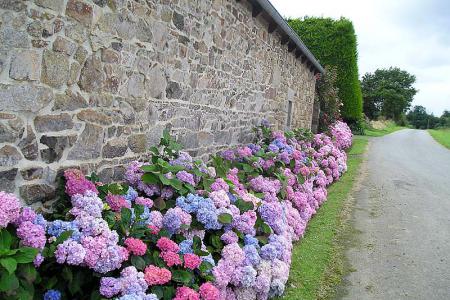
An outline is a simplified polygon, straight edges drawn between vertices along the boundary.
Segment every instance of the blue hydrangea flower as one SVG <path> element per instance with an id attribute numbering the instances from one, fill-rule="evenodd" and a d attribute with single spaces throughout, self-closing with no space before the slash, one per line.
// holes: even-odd
<path id="1" fill-rule="evenodd" d="M 259 243 L 258 238 L 257 240 L 254 236 L 247 234 L 246 236 L 245 234 L 244 240 L 244 244 L 247 245 L 253 245 L 259 249 Z"/>
<path id="2" fill-rule="evenodd" d="M 192 253 L 194 252 L 192 247 L 193 245 L 193 240 L 189 239 L 182 241 L 179 245 L 180 250 L 179 253 L 181 254 Z"/>
<path id="3" fill-rule="evenodd" d="M 189 194 L 185 197 L 181 196 L 176 199 L 176 205 L 186 212 L 191 213 L 196 213 L 198 209 L 199 203 L 204 200 L 204 198 L 197 195 Z"/>
<path id="4" fill-rule="evenodd" d="M 227 194 L 229 198 L 231 203 L 235 203 L 237 201 L 237 197 L 232 194 L 233 193 L 228 192 Z"/>
<path id="5" fill-rule="evenodd" d="M 270 244 L 267 244 L 262 247 L 261 246 L 260 256 L 264 259 L 271 261 L 275 259 L 277 257 L 278 253 L 277 249 L 274 245 Z"/>
<path id="6" fill-rule="evenodd" d="M 257 248 L 253 245 L 247 245 L 243 247 L 243 248 L 245 255 L 245 259 L 244 263 L 247 265 L 253 265 L 255 266 L 259 264 L 261 259 L 258 253 L 258 252 Z"/>
<path id="7" fill-rule="evenodd" d="M 77 230 L 79 233 L 79 226 L 77 221 L 66 221 L 56 220 L 52 222 L 47 222 L 47 233 L 50 235 L 55 237 L 59 237 L 63 232 L 70 230 L 74 231 L 74 234 Z"/>
<path id="8" fill-rule="evenodd" d="M 126 200 L 130 203 L 135 200 L 138 196 L 138 195 L 137 191 L 130 186 L 128 189 L 127 194 L 124 196 Z"/>
<path id="9" fill-rule="evenodd" d="M 242 268 L 242 275 L 240 278 L 240 282 L 243 287 L 245 287 L 249 288 L 253 286 L 254 286 L 256 278 L 257 272 L 252 266 L 246 266 Z"/>
<path id="10" fill-rule="evenodd" d="M 60 300 L 61 298 L 61 292 L 57 290 L 55 290 L 51 289 L 53 290 L 48 290 L 44 295 L 43 299 L 46 300 Z"/>
<path id="11" fill-rule="evenodd" d="M 175 234 L 180 228 L 182 223 L 180 218 L 176 211 L 172 210 L 168 210 L 166 214 L 163 216 L 163 220 L 162 220 L 164 228 L 168 230 L 170 234 Z"/>

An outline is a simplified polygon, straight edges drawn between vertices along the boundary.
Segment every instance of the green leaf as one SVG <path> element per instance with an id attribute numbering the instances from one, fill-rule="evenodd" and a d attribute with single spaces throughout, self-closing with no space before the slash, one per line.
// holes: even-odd
<path id="1" fill-rule="evenodd" d="M 29 263 L 27 264 L 20 264 L 18 267 L 18 271 L 20 274 L 20 276 L 24 278 L 27 282 L 31 283 L 35 281 L 37 276 L 37 272 L 36 269 L 33 264 Z"/>
<path id="2" fill-rule="evenodd" d="M 8 258 L 4 258 L 0 259 L 0 264 L 10 273 L 8 274 L 13 274 L 17 268 L 17 263 L 15 259 L 14 258 L 6 257 Z"/>
<path id="3" fill-rule="evenodd" d="M 305 178 L 300 174 L 297 175 L 297 180 L 299 184 L 303 184 L 305 182 Z"/>
<path id="4" fill-rule="evenodd" d="M 164 290 L 162 286 L 155 286 L 151 288 L 151 292 L 157 295 L 158 299 L 162 299 L 164 295 Z"/>
<path id="5" fill-rule="evenodd" d="M 166 204 L 164 200 L 160 197 L 159 197 L 154 200 L 154 207 L 158 209 L 158 210 L 162 210 L 166 208 Z"/>
<path id="6" fill-rule="evenodd" d="M 16 261 L 16 262 L 21 264 L 24 263 L 28 263 L 32 262 L 38 253 L 39 251 L 38 249 L 30 247 L 21 247 L 23 248 L 19 248 L 18 251 L 13 257 Z"/>
<path id="7" fill-rule="evenodd" d="M 243 170 L 248 173 L 250 173 L 254 171 L 254 168 L 251 166 L 247 164 L 243 164 Z"/>
<path id="8" fill-rule="evenodd" d="M 10 249 L 12 241 L 12 237 L 11 235 L 6 228 L 0 230 L 0 249 Z"/>
<path id="9" fill-rule="evenodd" d="M 141 170 L 143 170 L 145 172 L 152 172 L 157 170 L 157 166 L 152 164 L 153 165 L 145 165 L 141 166 Z"/>
<path id="10" fill-rule="evenodd" d="M 158 175 L 159 179 L 163 185 L 170 185 L 171 181 L 171 180 L 167 178 L 165 174 L 163 174 L 159 173 Z"/>
<path id="11" fill-rule="evenodd" d="M 189 272 L 184 270 L 176 270 L 172 271 L 172 280 L 178 282 L 186 284 L 190 283 L 193 277 L 192 273 Z"/>
<path id="12" fill-rule="evenodd" d="M 237 207 L 238 207 L 241 213 L 249 211 L 254 209 L 254 204 L 252 202 L 241 200 L 243 199 L 239 199 L 233 204 Z"/>
<path id="13" fill-rule="evenodd" d="M 23 300 L 32 300 L 33 298 L 34 290 L 30 290 L 20 287 L 17 292 L 18 299 Z M 31 288 L 33 288 L 32 285 Z"/>
<path id="14" fill-rule="evenodd" d="M 214 266 L 210 263 L 206 261 L 203 261 L 199 267 L 199 270 L 204 273 L 212 269 L 213 267 Z"/>
<path id="15" fill-rule="evenodd" d="M 62 277 L 69 283 L 71 283 L 73 280 L 73 274 L 70 268 L 66 266 L 65 266 L 62 271 Z"/>
<path id="16" fill-rule="evenodd" d="M 223 224 L 231 224 L 233 219 L 231 215 L 227 213 L 223 213 L 218 216 L 218 220 Z"/>
<path id="17" fill-rule="evenodd" d="M 0 278 L 0 292 L 11 291 L 12 291 L 16 290 L 19 286 L 19 282 L 17 278 L 14 274 L 10 274 L 5 272 L 2 272 L 2 274 Z"/>
<path id="18" fill-rule="evenodd" d="M 133 255 L 132 257 L 131 255 L 131 261 L 132 265 L 136 267 L 137 269 L 141 271 L 144 270 L 144 269 L 146 265 L 145 261 L 142 257 Z"/>
<path id="19" fill-rule="evenodd" d="M 131 221 L 132 213 L 130 209 L 125 207 L 122 207 L 121 210 L 121 223 L 125 228 L 129 228 L 131 223 Z"/>
<path id="20" fill-rule="evenodd" d="M 224 246 L 223 245 L 222 241 L 221 241 L 219 236 L 215 235 L 212 235 L 211 238 L 211 242 L 213 246 L 214 247 L 220 249 Z"/>
<path id="21" fill-rule="evenodd" d="M 159 183 L 159 179 L 157 175 L 153 173 L 145 173 L 141 178 L 144 183 L 151 184 L 157 184 Z"/>
<path id="22" fill-rule="evenodd" d="M 65 231 L 59 235 L 55 242 L 55 245 L 58 245 L 62 243 L 72 236 L 73 232 L 72 230 L 69 230 Z"/>
<path id="23" fill-rule="evenodd" d="M 200 250 L 202 245 L 202 243 L 200 237 L 196 236 L 194 236 L 193 239 L 193 248 L 194 252 L 196 250 Z"/>

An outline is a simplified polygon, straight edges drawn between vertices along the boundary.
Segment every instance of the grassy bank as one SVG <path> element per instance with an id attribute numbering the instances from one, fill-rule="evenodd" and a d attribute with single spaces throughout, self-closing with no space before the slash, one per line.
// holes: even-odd
<path id="1" fill-rule="evenodd" d="M 450 129 L 448 128 L 446 129 L 442 129 L 436 130 L 432 129 L 428 130 L 428 131 L 433 138 L 438 142 L 449 149 L 450 149 Z"/>
<path id="2" fill-rule="evenodd" d="M 377 129 L 373 128 L 367 129 L 365 130 L 365 134 L 366 136 L 377 137 L 383 136 L 394 132 L 403 129 L 407 128 L 405 127 L 396 125 L 394 122 L 390 121 L 388 122 L 386 122 L 386 126 L 382 129 Z"/>
<path id="3" fill-rule="evenodd" d="M 339 284 L 344 272 L 343 240 L 345 220 L 346 215 L 344 212 L 345 203 L 352 189 L 361 164 L 363 159 L 362 155 L 366 148 L 368 140 L 367 137 L 355 136 L 352 147 L 349 152 L 348 161 L 348 171 L 342 178 L 328 189 L 328 199 L 309 223 L 304 237 L 299 243 L 294 246 L 292 263 L 289 280 L 286 287 L 285 297 L 281 298 L 285 300 L 312 299 L 322 299 L 326 298 L 332 294 L 336 285 Z"/>

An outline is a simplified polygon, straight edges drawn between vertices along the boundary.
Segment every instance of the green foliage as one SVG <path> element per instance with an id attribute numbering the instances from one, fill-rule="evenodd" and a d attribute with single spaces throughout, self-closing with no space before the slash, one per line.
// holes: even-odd
<path id="1" fill-rule="evenodd" d="M 336 67 L 326 67 L 326 72 L 320 79 L 317 83 L 317 94 L 319 101 L 320 105 L 319 128 L 319 132 L 323 132 L 327 130 L 331 124 L 340 119 L 341 117 L 340 109 L 343 104 L 339 97 L 339 90 L 336 85 L 337 77 L 337 72 Z"/>
<path id="2" fill-rule="evenodd" d="M 426 111 L 425 107 L 421 106 L 417 105 L 419 106 L 414 106 L 412 110 L 407 114 L 407 119 L 408 121 L 414 128 L 419 129 L 432 129 L 438 126 L 440 122 L 440 118 L 436 117 L 432 114 L 428 114 Z"/>
<path id="3" fill-rule="evenodd" d="M 32 299 L 34 295 L 34 289 L 33 284 L 38 278 L 37 272 L 32 262 L 38 253 L 38 249 L 20 246 L 19 240 L 16 235 L 14 229 L 10 227 L 0 229 L 0 299 L 21 299 Z"/>
<path id="4" fill-rule="evenodd" d="M 415 76 L 410 74 L 406 71 L 396 68 L 391 67 L 388 69 L 378 69 L 373 73 L 366 73 L 363 77 L 361 83 L 364 101 L 364 113 L 371 119 L 375 119 L 380 116 L 397 121 L 401 120 L 402 114 L 406 113 L 410 106 L 414 96 L 418 92 L 413 86 L 416 80 Z"/>
<path id="5" fill-rule="evenodd" d="M 439 130 L 431 129 L 433 130 L 429 130 L 429 132 L 434 139 L 441 144 L 447 148 L 450 149 L 450 129 L 437 129 Z"/>
<path id="6" fill-rule="evenodd" d="M 350 20 L 343 18 L 336 20 L 329 18 L 325 18 L 305 17 L 304 19 L 289 19 L 288 23 L 296 32 L 322 65 L 324 65 L 336 68 L 337 73 L 336 82 L 339 98 L 343 101 L 343 106 L 341 112 L 343 118 L 351 123 L 356 121 L 360 118 L 362 111 L 362 97 L 360 83 L 358 77 L 357 52 L 357 40 L 353 25 Z"/>

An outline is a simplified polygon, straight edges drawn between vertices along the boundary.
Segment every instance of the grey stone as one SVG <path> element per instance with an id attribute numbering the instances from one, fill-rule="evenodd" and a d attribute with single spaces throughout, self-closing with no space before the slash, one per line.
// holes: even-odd
<path id="1" fill-rule="evenodd" d="M 156 64 L 150 71 L 147 76 L 148 79 L 145 82 L 145 84 L 148 96 L 158 99 L 162 98 L 162 94 L 166 89 L 167 85 L 167 81 L 164 72 L 160 66 Z"/>
<path id="2" fill-rule="evenodd" d="M 38 154 L 38 146 L 35 133 L 30 125 L 28 125 L 27 128 L 27 133 L 25 137 L 19 142 L 18 147 L 21 149 L 22 153 L 26 159 L 30 160 L 34 160 L 37 158 Z"/>
<path id="3" fill-rule="evenodd" d="M 110 183 L 108 182 L 117 181 L 122 181 L 124 177 L 126 169 L 122 166 L 116 166 L 109 168 L 105 168 L 100 171 L 98 175 L 100 179 L 101 182 Z"/>
<path id="4" fill-rule="evenodd" d="M 133 73 L 129 78 L 128 82 L 128 86 L 127 90 L 128 94 L 129 95 L 133 97 L 143 97 L 145 93 L 144 84 L 144 79 L 145 79 L 144 75 L 136 73 Z"/>
<path id="5" fill-rule="evenodd" d="M 74 43 L 60 36 L 59 35 L 53 43 L 53 49 L 54 51 L 63 53 L 69 56 L 73 55 L 77 49 L 77 45 Z"/>
<path id="6" fill-rule="evenodd" d="M 50 89 L 45 87 L 40 86 L 36 86 L 32 84 L 10 85 L 6 85 L 0 84 L 0 106 L 3 110 L 12 111 L 24 111 L 37 112 L 49 103 L 52 99 L 53 95 Z"/>
<path id="7" fill-rule="evenodd" d="M 180 99 L 182 95 L 182 91 L 179 83 L 171 81 L 170 81 L 167 86 L 166 89 L 166 97 L 169 99 Z"/>
<path id="8" fill-rule="evenodd" d="M 108 0 L 93 0 L 93 2 L 97 5 L 101 7 L 104 7 L 108 2 Z"/>
<path id="9" fill-rule="evenodd" d="M 1 73 L 6 63 L 7 58 L 8 54 L 8 52 L 3 50 L 0 50 L 0 73 Z"/>
<path id="10" fill-rule="evenodd" d="M 64 0 L 35 0 L 35 4 L 42 7 L 47 8 L 54 10 L 58 12 L 62 12 L 64 7 Z"/>
<path id="11" fill-rule="evenodd" d="M 67 24 L 66 23 L 64 33 L 65 31 L 65 36 L 81 44 L 82 43 L 87 40 L 88 37 L 86 29 L 83 25 L 77 22 L 71 22 Z"/>
<path id="12" fill-rule="evenodd" d="M 111 117 L 108 116 L 101 112 L 96 111 L 92 109 L 85 109 L 87 110 L 83 110 L 77 114 L 77 116 L 79 120 L 102 125 L 108 125 L 112 124 L 112 122 Z"/>
<path id="13" fill-rule="evenodd" d="M 66 15 L 71 17 L 78 21 L 82 24 L 88 27 L 91 25 L 93 18 L 93 7 L 90 5 L 82 1 L 78 0 L 69 0 L 66 6 Z"/>
<path id="14" fill-rule="evenodd" d="M 184 30 L 184 16 L 174 11 L 173 14 L 172 19 L 174 26 L 180 30 Z"/>
<path id="15" fill-rule="evenodd" d="M 48 163 L 52 163 L 60 160 L 62 156 L 65 149 L 72 144 L 73 140 L 67 136 L 51 136 L 45 135 L 40 138 L 40 143 L 45 145 L 49 148 L 40 150 L 42 160 Z"/>
<path id="16" fill-rule="evenodd" d="M 10 145 L 6 145 L 1 148 L 0 149 L 0 166 L 6 167 L 13 166 L 17 165 L 22 158 L 22 156 L 16 148 Z"/>
<path id="17" fill-rule="evenodd" d="M 85 63 L 85 64 L 81 71 L 79 83 L 81 89 L 87 92 L 94 92 L 101 91 L 105 77 L 105 75 L 102 68 L 102 64 L 100 60 L 94 56 L 91 56 Z"/>
<path id="18" fill-rule="evenodd" d="M 68 84 L 68 85 L 72 85 L 78 82 L 81 70 L 81 65 L 77 62 L 76 61 L 71 64 L 69 77 Z"/>
<path id="19" fill-rule="evenodd" d="M 101 58 L 102 61 L 108 63 L 119 63 L 120 59 L 120 55 L 116 51 L 109 49 L 102 49 L 102 53 Z"/>
<path id="20" fill-rule="evenodd" d="M 15 179 L 18 172 L 18 168 L 15 168 L 7 170 L 3 171 L 0 171 L 0 191 L 8 192 L 9 193 L 13 193 L 15 189 Z"/>
<path id="21" fill-rule="evenodd" d="M 92 124 L 86 123 L 85 127 L 74 146 L 73 146 L 68 155 L 68 160 L 85 160 L 92 159 L 100 157 L 101 152 L 104 138 L 104 131 L 102 127 Z"/>
<path id="22" fill-rule="evenodd" d="M 18 80 L 38 80 L 40 77 L 41 62 L 41 58 L 40 53 L 34 50 L 17 50 L 13 55 L 11 61 L 10 72 L 9 74 L 11 78 Z"/>
<path id="23" fill-rule="evenodd" d="M 138 24 L 137 27 L 137 32 L 136 34 L 138 39 L 142 42 L 151 42 L 153 37 L 152 32 L 152 27 L 148 24 L 142 19 L 140 19 Z"/>
<path id="24" fill-rule="evenodd" d="M 23 179 L 29 181 L 39 179 L 41 179 L 43 175 L 43 168 L 41 167 L 31 167 L 33 168 L 29 168 L 20 170 L 21 175 Z"/>
<path id="25" fill-rule="evenodd" d="M 102 152 L 102 156 L 105 158 L 112 158 L 119 157 L 123 156 L 126 152 L 128 148 L 127 144 L 124 141 L 117 139 L 109 141 L 108 142 L 103 148 Z"/>
<path id="26" fill-rule="evenodd" d="M 86 60 L 88 53 L 86 49 L 82 46 L 79 46 L 75 53 L 74 58 L 78 63 L 83 64 Z"/>
<path id="27" fill-rule="evenodd" d="M 26 4 L 24 1 L 20 0 L 0 0 L 0 9 L 12 10 L 18 12 L 22 11 L 26 9 Z"/>
<path id="28" fill-rule="evenodd" d="M 29 45 L 29 39 L 27 33 L 24 31 L 18 30 L 15 28 L 8 26 L 1 26 L 0 29 L 0 44 L 4 48 L 27 48 Z M 7 1 L 9 0 L 4 0 Z"/>
<path id="29" fill-rule="evenodd" d="M 72 111 L 81 108 L 85 108 L 89 105 L 88 104 L 87 102 L 80 93 L 76 92 L 72 92 L 71 90 L 66 90 L 68 91 L 64 94 L 56 94 L 55 97 L 55 101 L 54 105 L 53 110 L 61 110 Z"/>
<path id="30" fill-rule="evenodd" d="M 69 75 L 69 62 L 68 58 L 64 54 L 47 50 L 44 50 L 43 57 L 43 61 L 41 79 L 42 82 L 54 87 L 58 88 L 62 86 L 68 81 Z"/>
<path id="31" fill-rule="evenodd" d="M 40 40 L 32 40 L 31 42 L 33 47 L 36 48 L 43 48 L 47 47 L 49 43 L 48 41 Z"/>
<path id="32" fill-rule="evenodd" d="M 27 26 L 27 31 L 30 35 L 34 37 L 39 38 L 42 36 L 43 29 L 42 22 L 38 20 L 36 20 L 32 22 Z"/>
<path id="33" fill-rule="evenodd" d="M 46 201 L 51 200 L 56 196 L 55 189 L 54 187 L 47 184 L 28 184 L 20 186 L 19 191 L 20 195 L 28 205 L 33 204 L 37 202 L 42 202 Z"/>
<path id="34" fill-rule="evenodd" d="M 128 147 L 135 153 L 141 153 L 146 151 L 147 145 L 147 139 L 145 134 L 135 134 L 128 137 Z"/>
<path id="35" fill-rule="evenodd" d="M 11 119 L 6 122 L 7 121 L 1 121 L 0 124 L 0 143 L 14 143 L 17 139 L 22 137 L 24 130 L 24 125 L 20 118 L 14 118 L 16 119 Z"/>
<path id="36" fill-rule="evenodd" d="M 38 132 L 42 132 L 60 131 L 73 128 L 74 124 L 70 115 L 66 113 L 63 113 L 55 115 L 45 115 L 37 116 L 34 121 L 35 127 Z"/>

